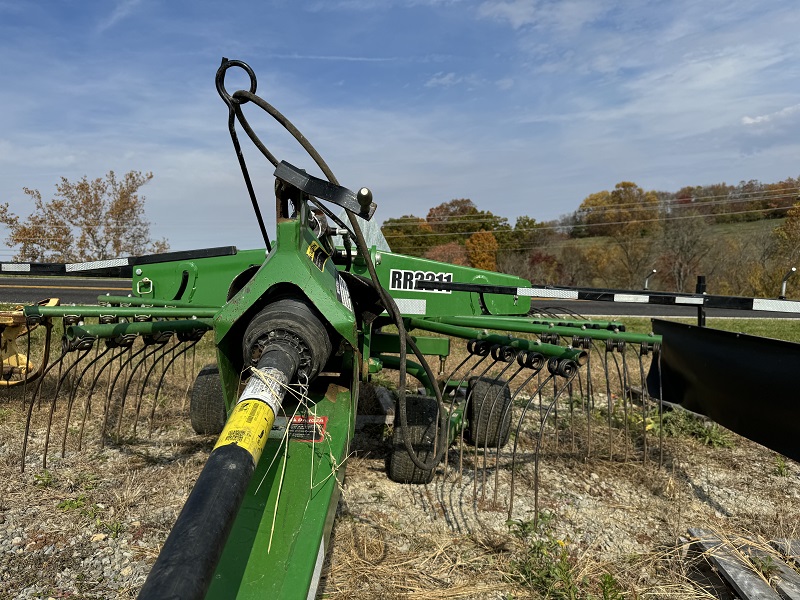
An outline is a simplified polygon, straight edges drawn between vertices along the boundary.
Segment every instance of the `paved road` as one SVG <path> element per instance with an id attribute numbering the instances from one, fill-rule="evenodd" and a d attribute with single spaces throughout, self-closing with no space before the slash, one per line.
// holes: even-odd
<path id="1" fill-rule="evenodd" d="M 114 295 L 127 295 L 131 290 L 131 280 L 123 279 L 57 277 L 0 276 L 0 302 L 22 304 L 33 303 L 46 298 L 59 297 L 62 304 L 96 304 L 97 296 L 107 293 Z M 607 316 L 680 317 L 697 318 L 697 307 L 688 306 L 661 305 L 586 301 L 578 300 L 547 300 L 532 300 L 532 305 L 541 309 L 550 308 L 563 314 L 563 309 L 587 316 Z M 706 309 L 707 317 L 772 318 L 800 318 L 800 314 L 714 309 Z"/>
<path id="2" fill-rule="evenodd" d="M 67 277 L 45 277 L 8 276 L 0 278 L 0 303 L 29 304 L 48 298 L 56 297 L 60 299 L 62 304 L 97 304 L 97 296 L 108 293 L 115 295 L 128 295 L 131 291 L 131 280 L 124 279 L 89 278 Z"/>

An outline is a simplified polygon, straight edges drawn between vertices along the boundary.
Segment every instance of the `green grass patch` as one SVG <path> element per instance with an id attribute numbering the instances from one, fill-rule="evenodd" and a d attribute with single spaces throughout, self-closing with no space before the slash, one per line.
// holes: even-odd
<path id="1" fill-rule="evenodd" d="M 60 502 L 57 506 L 60 510 L 69 511 L 79 509 L 84 507 L 87 501 L 86 495 L 80 495 L 75 498 L 68 498 Z"/>
<path id="2" fill-rule="evenodd" d="M 538 522 L 527 520 L 511 520 L 507 522 L 510 532 L 518 541 L 520 547 L 510 563 L 510 579 L 534 592 L 536 596 L 556 600 L 623 600 L 624 595 L 620 585 L 614 576 L 609 572 L 596 573 L 594 578 L 582 573 L 576 552 L 572 549 L 570 540 L 561 538 L 556 535 L 553 525 L 553 515 L 543 511 L 539 516 Z"/>
<path id="3" fill-rule="evenodd" d="M 725 318 L 708 318 L 705 325 L 710 328 L 800 343 L 800 319 L 771 319 Z M 628 332 L 639 333 L 649 333 L 653 331 L 651 318 L 633 317 L 623 317 L 617 319 L 624 323 Z M 670 321 L 696 325 L 696 318 L 671 318 Z"/>

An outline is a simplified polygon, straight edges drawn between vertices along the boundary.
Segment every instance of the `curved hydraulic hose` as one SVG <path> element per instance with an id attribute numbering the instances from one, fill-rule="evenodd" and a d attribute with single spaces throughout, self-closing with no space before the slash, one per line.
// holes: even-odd
<path id="1" fill-rule="evenodd" d="M 406 380 L 405 363 L 407 356 L 407 345 L 410 347 L 431 380 L 435 380 L 435 375 L 424 357 L 406 331 L 401 314 L 393 298 L 380 284 L 368 247 L 355 214 L 347 211 L 357 249 L 364 259 L 370 276 L 372 286 L 378 294 L 384 306 L 398 329 L 400 362 L 398 394 L 398 414 L 405 448 L 416 467 L 425 470 L 431 470 L 440 463 L 447 449 L 448 429 L 449 425 L 448 412 L 444 406 L 440 388 L 434 386 L 439 407 L 439 420 L 440 438 L 432 457 L 426 462 L 419 458 L 407 435 L 406 392 Z M 272 164 L 277 166 L 278 162 L 252 129 L 241 111 L 241 104 L 252 102 L 268 113 L 290 133 L 310 156 L 332 184 L 339 185 L 338 181 L 330 168 L 314 147 L 305 137 L 280 111 L 255 94 L 256 88 L 255 76 L 250 68 L 244 62 L 223 60 L 217 74 L 217 89 L 223 99 L 231 109 L 230 121 L 234 114 L 253 143 Z M 230 95 L 224 90 L 224 73 L 231 65 L 243 68 L 250 77 L 251 83 L 250 90 L 239 90 Z M 234 143 L 239 157 L 238 141 L 234 136 Z"/>

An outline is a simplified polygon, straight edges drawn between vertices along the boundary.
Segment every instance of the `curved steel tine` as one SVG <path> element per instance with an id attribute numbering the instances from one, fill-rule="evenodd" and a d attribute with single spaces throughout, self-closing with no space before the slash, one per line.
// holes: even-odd
<path id="1" fill-rule="evenodd" d="M 191 354 L 190 377 L 186 377 L 186 374 L 184 374 L 187 381 L 187 384 L 185 389 L 183 398 L 182 411 L 186 410 L 186 404 L 188 400 L 189 396 L 189 391 L 191 388 L 193 383 L 193 379 L 196 372 L 196 348 L 193 346 Z"/>
<path id="2" fill-rule="evenodd" d="M 26 362 L 25 369 L 25 373 L 23 381 L 23 386 L 22 403 L 23 409 L 25 405 L 27 397 L 27 386 L 29 375 L 28 364 L 30 363 L 31 339 L 31 332 L 30 325 L 26 319 L 27 337 Z"/>
<path id="3" fill-rule="evenodd" d="M 109 383 L 104 404 L 103 419 L 103 425 L 101 433 L 101 447 L 104 447 L 108 436 L 108 430 L 109 418 L 111 410 L 111 402 L 116 385 L 119 378 L 128 364 L 135 354 L 133 352 L 133 343 L 124 348 L 124 352 L 119 355 L 120 363 L 114 376 Z M 125 359 L 122 354 L 130 355 Z"/>
<path id="4" fill-rule="evenodd" d="M 51 321 L 50 327 L 47 331 L 48 335 L 45 339 L 44 349 L 49 361 L 50 347 L 52 340 L 53 325 Z M 42 407 L 42 400 L 41 396 L 37 396 L 37 392 L 42 388 L 42 382 L 40 381 L 33 393 L 31 400 L 32 403 L 34 399 L 38 400 L 40 410 Z M 45 376 L 49 373 L 52 366 L 59 361 L 63 361 L 66 357 L 63 353 L 55 360 L 51 363 L 51 367 L 48 367 L 42 374 L 41 378 L 43 381 Z M 58 369 L 61 369 L 61 365 L 59 365 Z"/>
<path id="5" fill-rule="evenodd" d="M 568 389 L 568 398 L 569 420 L 569 426 L 571 434 L 571 452 L 575 453 L 576 438 L 575 440 L 574 417 L 574 402 L 573 385 L 571 382 Z"/>
<path id="6" fill-rule="evenodd" d="M 53 418 L 55 410 L 57 397 L 65 380 L 68 378 L 72 370 L 87 356 L 92 347 L 88 347 L 70 364 L 58 381 L 50 406 L 47 428 L 46 429 L 42 468 L 47 468 L 47 453 L 49 448 L 49 444 Z M 69 395 L 72 396 L 72 391 Z"/>
<path id="7" fill-rule="evenodd" d="M 112 353 L 111 357 L 108 358 L 94 375 L 84 406 L 83 416 L 82 418 L 78 441 L 78 450 L 80 451 L 82 447 L 82 438 L 88 413 L 91 408 L 91 401 L 98 382 L 101 378 L 104 371 L 110 365 L 123 353 L 128 349 L 126 348 L 119 348 L 113 345 L 109 345 L 109 349 L 120 349 L 116 354 Z"/>
<path id="8" fill-rule="evenodd" d="M 554 425 L 554 430 L 553 434 L 554 440 L 554 451 L 557 453 L 559 450 L 559 435 L 557 423 L 558 423 L 558 407 L 557 402 L 553 407 L 555 424 Z M 553 381 L 553 395 L 555 398 L 557 391 L 557 381 L 555 378 Z M 544 427 L 544 423 L 543 421 L 542 427 Z"/>
<path id="9" fill-rule="evenodd" d="M 504 383 L 495 395 L 489 410 L 489 415 L 494 414 L 497 409 L 497 403 L 505 388 L 510 388 L 511 383 L 525 367 L 520 364 L 516 370 Z M 488 437 L 487 435 L 483 445 L 482 468 L 482 501 L 485 501 L 486 485 L 486 477 L 488 446 Z M 498 458 L 500 453 L 500 449 L 498 446 L 495 451 L 495 483 L 494 496 L 493 500 L 496 505 L 497 499 L 497 474 Z M 505 409 L 499 422 L 502 424 L 505 419 Z M 481 414 L 486 406 L 482 405 Z M 479 416 L 478 422 L 480 423 L 481 417 Z"/>
<path id="10" fill-rule="evenodd" d="M 540 435 L 537 440 L 534 458 L 534 527 L 538 524 L 539 510 L 539 463 L 542 435 Z M 548 408 L 545 414 L 545 423 L 551 411 L 557 402 L 559 397 L 564 390 L 572 381 L 577 374 L 579 369 L 576 367 L 573 373 L 567 377 L 565 383 L 555 395 Z M 511 496 L 513 497 L 513 482 Z M 512 483 L 513 481 L 513 470 L 512 472 Z"/>
<path id="11" fill-rule="evenodd" d="M 474 448 L 473 465 L 473 493 L 477 495 L 477 484 L 478 454 L 480 450 L 480 445 L 478 441 L 480 438 L 480 428 L 481 416 L 483 413 L 490 390 L 487 389 L 481 401 L 481 409 L 477 421 L 478 425 L 475 433 L 476 443 Z M 485 501 L 485 479 L 486 457 L 486 444 L 484 444 L 483 461 L 483 465 L 482 490 L 481 501 Z M 513 364 L 513 360 L 504 365 L 500 372 L 494 379 L 496 383 Z M 499 396 L 499 391 L 495 397 L 494 402 Z M 493 413 L 490 411 L 490 415 Z"/>
<path id="12" fill-rule="evenodd" d="M 609 439 L 608 438 L 609 448 L 609 460 L 613 460 L 613 441 L 611 433 L 612 429 L 612 418 L 613 406 L 611 394 L 609 369 L 608 365 L 609 359 L 609 352 L 607 351 L 603 357 L 603 363 L 606 386 L 607 415 Z"/>
<path id="13" fill-rule="evenodd" d="M 142 379 L 143 383 L 137 398 L 136 408 L 135 409 L 135 418 L 133 428 L 133 435 L 136 435 L 139 417 L 142 404 L 144 387 L 151 372 L 161 358 L 161 357 L 155 359 L 150 368 L 146 370 L 145 376 Z M 166 352 L 165 347 L 169 339 L 166 339 L 162 342 L 156 342 L 157 345 L 150 351 L 145 354 L 139 364 L 146 364 L 147 360 L 158 352 L 162 350 L 162 358 Z M 132 383 L 132 378 L 128 382 Z"/>
<path id="14" fill-rule="evenodd" d="M 551 373 L 546 377 L 544 381 L 539 381 L 536 389 L 524 407 L 520 415 L 515 433 L 514 446 L 512 452 L 512 466 L 516 463 L 517 448 L 522 425 L 527 412 L 534 400 L 539 394 L 542 388 L 550 382 L 555 376 Z M 512 468 L 511 473 L 509 500 L 508 520 L 512 519 L 513 506 L 513 502 L 515 487 L 516 469 Z M 541 368 L 531 376 L 541 374 Z M 539 435 L 540 437 L 542 432 L 540 425 Z"/>
<path id="15" fill-rule="evenodd" d="M 624 346 L 622 352 L 622 358 L 623 366 L 621 368 L 616 354 L 612 351 L 612 356 L 616 370 L 617 375 L 617 379 L 621 389 L 621 393 L 623 409 L 623 427 L 625 443 L 624 457 L 623 461 L 627 462 L 628 458 L 628 450 L 629 430 L 627 414 L 627 404 L 624 390 L 625 386 L 624 367 L 625 369 Z"/>
<path id="16" fill-rule="evenodd" d="M 125 403 L 128 387 L 128 383 L 135 374 L 135 369 L 131 368 L 129 373 L 125 380 L 125 384 L 122 389 L 121 401 L 119 408 L 119 414 L 116 427 L 115 435 L 118 439 L 120 435 Z M 143 345 L 140 349 L 135 352 L 132 352 L 130 357 L 127 358 L 125 362 L 121 367 L 117 377 L 121 374 L 124 368 L 129 367 L 136 357 L 145 352 L 147 346 Z M 116 384 L 117 380 L 116 377 L 112 386 L 112 394 Z"/>
<path id="17" fill-rule="evenodd" d="M 34 403 L 38 400 L 39 404 L 39 408 L 41 408 L 41 399 L 40 394 L 42 387 L 42 385 L 46 377 L 55 366 L 59 364 L 59 378 L 62 363 L 66 356 L 66 353 L 62 352 L 62 354 L 47 367 L 42 374 L 39 379 L 33 393 L 31 402 Z"/>
<path id="18" fill-rule="evenodd" d="M 463 449 L 464 445 L 463 438 L 463 426 L 460 435 L 459 464 L 459 474 L 458 483 L 461 484 L 461 476 L 463 472 Z M 474 373 L 478 366 L 482 364 L 489 356 L 489 351 L 486 354 L 482 355 L 478 361 L 471 367 L 459 383 L 459 386 L 470 374 Z M 472 395 L 473 390 L 471 390 L 466 394 L 463 409 L 464 419 L 468 415 L 469 405 Z M 492 367 L 498 361 L 492 361 L 489 365 L 485 367 L 478 377 L 479 378 L 484 376 Z"/>
<path id="19" fill-rule="evenodd" d="M 152 435 L 154 416 L 158 398 L 165 376 L 170 367 L 179 356 L 183 355 L 197 344 L 199 340 L 188 342 L 187 346 L 183 348 L 177 353 L 175 353 L 168 363 L 165 366 L 158 383 L 154 396 L 150 417 L 149 435 Z"/>
<path id="20" fill-rule="evenodd" d="M 654 358 L 657 362 L 657 370 L 659 386 L 658 413 L 659 411 L 659 468 L 663 467 L 664 430 L 663 423 L 663 396 L 663 384 L 661 364 L 661 352 L 660 349 L 654 352 Z"/>
<path id="21" fill-rule="evenodd" d="M 477 354 L 470 353 L 453 372 L 450 378 L 464 365 L 472 358 L 478 356 L 478 360 L 470 367 L 466 371 L 461 377 L 456 385 L 459 390 L 471 373 L 488 358 L 488 354 L 481 356 Z M 458 483 L 461 484 L 461 475 L 463 467 L 464 421 L 466 417 L 466 394 L 462 415 L 462 425 L 459 432 L 459 450 Z M 449 453 L 445 453 L 445 474 L 447 470 L 447 462 Z M 455 401 L 451 406 L 450 418 L 455 407 Z"/>
<path id="22" fill-rule="evenodd" d="M 513 411 L 513 405 L 519 393 L 525 389 L 528 385 L 538 374 L 544 366 L 545 362 L 542 356 L 542 361 L 535 363 L 531 362 L 531 373 L 523 382 L 512 395 L 509 405 L 505 408 L 500 420 L 501 424 L 505 420 L 507 411 Z M 494 504 L 497 505 L 497 494 L 499 482 L 499 451 L 495 456 L 495 472 L 494 495 Z M 514 460 L 515 456 L 512 456 L 511 468 L 513 474 L 514 466 Z M 531 395 L 531 400 L 535 395 L 535 393 Z"/>
<path id="23" fill-rule="evenodd" d="M 474 391 L 474 387 L 466 394 L 463 410 L 465 415 L 469 415 L 469 407 Z M 497 364 L 498 360 L 492 360 L 488 365 L 487 364 L 477 377 L 479 379 L 485 376 L 486 373 Z M 460 450 L 459 463 L 459 483 L 460 481 L 460 475 L 463 469 L 463 443 L 461 452 Z M 473 501 L 475 501 L 477 494 L 477 484 L 476 477 L 473 477 Z M 489 355 L 486 355 L 477 363 L 479 364 Z M 476 473 L 476 464 L 473 464 L 473 472 Z M 475 456 L 477 459 L 477 454 Z"/>
<path id="24" fill-rule="evenodd" d="M 443 397 L 447 386 L 448 382 L 452 380 L 455 375 L 473 356 L 471 353 L 468 353 L 458 366 L 456 366 L 444 380 L 442 383 L 442 390 Z M 443 477 L 446 479 L 448 471 L 449 457 L 449 452 L 445 452 L 444 457 L 444 472 Z M 456 405 L 455 398 L 451 403 L 448 416 L 448 423 L 451 419 Z M 456 393 L 461 386 L 464 380 L 463 376 L 456 386 Z M 460 429 L 460 435 L 463 435 L 463 425 Z M 463 423 L 463 416 L 462 418 L 462 425 Z"/>
<path id="25" fill-rule="evenodd" d="M 33 409 L 37 398 L 41 390 L 42 384 L 47 375 L 55 365 L 59 364 L 59 372 L 65 356 L 65 353 L 61 353 L 63 354 L 46 368 L 40 377 L 35 390 L 28 410 L 23 441 L 21 464 L 21 471 L 24 472 L 28 440 Z"/>
<path id="26" fill-rule="evenodd" d="M 579 392 L 581 399 L 581 403 L 586 420 L 587 435 L 586 442 L 585 457 L 589 457 L 591 453 L 591 384 L 592 380 L 591 375 L 591 352 L 587 352 L 587 359 L 585 371 L 585 395 L 583 388 L 583 379 L 579 377 Z"/>
<path id="27" fill-rule="evenodd" d="M 649 406 L 649 398 L 645 383 L 644 367 L 642 354 L 640 352 L 638 359 L 642 408 L 642 436 L 643 458 L 643 463 L 648 464 L 648 453 L 649 451 L 647 437 L 647 422 Z"/>
<path id="28" fill-rule="evenodd" d="M 168 347 L 164 346 L 158 348 L 157 350 L 161 350 L 161 354 L 156 358 L 148 370 L 144 378 L 141 386 L 139 392 L 137 403 L 140 406 L 143 402 L 143 395 L 150 378 L 150 377 L 155 370 L 158 364 L 162 362 L 168 354 L 174 355 L 174 350 L 178 344 L 183 343 L 176 337 L 172 345 Z"/>
<path id="29" fill-rule="evenodd" d="M 629 447 L 630 435 L 628 415 L 628 399 L 626 391 L 627 385 L 627 373 L 626 346 L 620 350 L 622 366 L 620 370 L 619 362 L 615 356 L 615 365 L 617 366 L 620 388 L 620 394 L 622 399 L 624 430 L 624 462 L 627 462 L 629 458 Z"/>
<path id="30" fill-rule="evenodd" d="M 66 443 L 71 412 L 77 395 L 77 392 L 84 377 L 89 370 L 112 348 L 108 347 L 100 353 L 96 353 L 96 355 L 81 373 L 75 385 L 72 390 L 68 403 L 67 411 L 62 439 L 62 451 L 61 455 L 63 459 L 65 456 Z"/>

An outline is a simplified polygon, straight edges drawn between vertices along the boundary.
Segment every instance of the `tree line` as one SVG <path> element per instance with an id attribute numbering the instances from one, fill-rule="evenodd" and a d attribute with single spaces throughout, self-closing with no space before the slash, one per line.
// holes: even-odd
<path id="1" fill-rule="evenodd" d="M 657 271 L 650 288 L 683 292 L 692 291 L 697 274 L 707 276 L 711 293 L 753 296 L 776 296 L 785 273 L 800 261 L 800 178 L 790 178 L 776 183 L 748 182 L 685 187 L 674 193 L 644 189 L 632 182 L 619 182 L 613 189 L 589 194 L 575 211 L 553 221 L 540 222 L 529 216 L 519 216 L 512 227 L 507 218 L 479 208 L 468 198 L 455 199 L 431 208 L 425 217 L 410 215 L 385 220 L 381 229 L 394 252 L 518 275 L 538 284 L 638 289 L 653 269 Z M 0 221 L 9 231 L 5 244 L 18 250 L 14 260 L 28 262 L 79 262 L 168 251 L 167 240 L 152 240 L 140 190 L 154 175 L 132 170 L 120 178 L 112 171 L 102 178 L 61 179 L 52 198 L 47 201 L 37 189 L 22 189 L 34 207 L 26 219 L 14 214 L 7 203 L 0 203 Z"/>
<path id="2" fill-rule="evenodd" d="M 425 218 L 409 215 L 384 221 L 382 230 L 391 248 L 397 252 L 519 275 L 536 283 L 585 287 L 641 288 L 645 277 L 656 269 L 649 288 L 684 292 L 693 291 L 697 275 L 707 275 L 710 293 L 755 296 L 776 296 L 784 273 L 800 259 L 800 179 L 790 178 L 776 183 L 764 183 L 753 180 L 732 185 L 687 186 L 675 192 L 645 190 L 632 182 L 620 182 L 612 189 L 587 195 L 577 210 L 554 221 L 540 222 L 529 216 L 518 217 L 513 227 L 506 218 L 478 209 L 470 199 L 451 200 L 429 210 Z"/>

